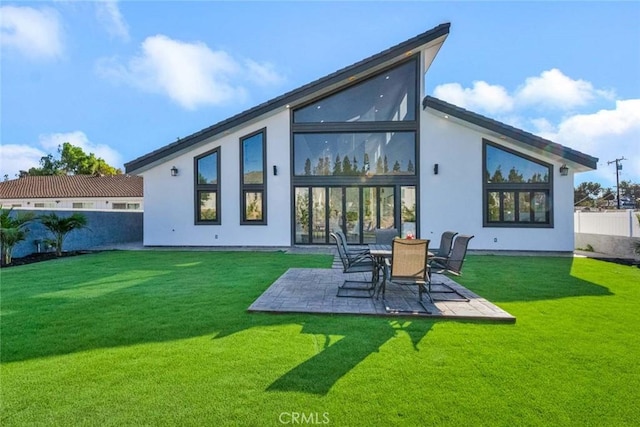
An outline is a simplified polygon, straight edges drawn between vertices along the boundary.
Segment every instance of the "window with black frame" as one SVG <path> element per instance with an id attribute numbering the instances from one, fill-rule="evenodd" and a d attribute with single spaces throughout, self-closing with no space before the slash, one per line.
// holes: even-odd
<path id="1" fill-rule="evenodd" d="M 221 223 L 220 212 L 220 149 L 217 148 L 194 159 L 195 191 L 195 223 L 202 225 L 216 225 Z"/>
<path id="2" fill-rule="evenodd" d="M 483 160 L 484 214 L 484 227 L 552 227 L 552 205 L 551 201 L 552 189 L 552 166 L 541 161 L 490 142 L 485 140 Z"/>
<path id="3" fill-rule="evenodd" d="M 241 173 L 240 177 L 241 181 L 241 224 L 246 225 L 266 225 L 266 158 L 265 154 L 266 138 L 266 129 L 263 129 L 240 139 L 240 169 Z"/>

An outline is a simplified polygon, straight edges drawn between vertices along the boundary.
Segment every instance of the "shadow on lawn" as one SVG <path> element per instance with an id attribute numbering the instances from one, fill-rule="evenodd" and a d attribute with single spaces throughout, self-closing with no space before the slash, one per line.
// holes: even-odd
<path id="1" fill-rule="evenodd" d="M 3 276 L 1 359 L 3 363 L 67 354 L 95 349 L 170 341 L 212 335 L 214 341 L 256 327 L 302 324 L 302 333 L 325 336 L 325 342 L 321 351 L 277 379 L 267 388 L 271 391 L 295 391 L 325 395 L 337 381 L 398 333 L 397 319 L 362 316 L 343 316 L 246 313 L 247 307 L 289 267 L 326 267 L 326 260 L 319 261 L 310 257 L 260 253 L 251 256 L 251 265 L 238 263 L 236 254 L 184 252 L 176 264 L 175 254 L 160 253 L 145 257 L 144 266 L 134 260 L 129 268 L 115 266 L 113 255 L 100 265 L 101 255 L 88 256 L 83 259 L 22 273 L 16 268 L 10 273 L 24 276 Z M 510 259 L 497 263 L 497 257 L 471 257 L 464 276 L 464 285 L 491 301 L 530 301 L 588 295 L 607 296 L 612 294 L 606 287 L 571 276 L 572 258 L 554 258 L 535 260 Z M 415 350 L 434 324 L 433 320 L 413 319 L 402 328 L 410 337 Z M 68 278 L 62 283 L 51 283 L 54 277 L 65 277 L 66 267 L 82 261 L 83 275 L 79 279 Z M 341 336 L 337 342 L 329 345 L 328 336 Z M 478 280 L 485 275 L 492 277 L 492 281 Z M 225 269 L 212 269 L 211 265 L 224 265 Z M 28 279 L 21 283 L 16 277 Z"/>
<path id="2" fill-rule="evenodd" d="M 358 325 L 358 318 L 345 318 L 334 321 L 327 327 L 326 321 L 314 321 L 305 323 L 301 333 L 306 334 L 325 334 L 325 344 L 328 344 L 328 335 L 339 335 L 344 337 L 333 345 L 325 345 L 322 351 L 292 369 L 272 383 L 266 390 L 270 391 L 303 392 L 323 395 L 328 393 L 336 382 L 372 354 L 378 352 L 381 346 L 398 333 L 398 322 L 380 319 L 374 319 L 381 324 L 373 331 L 370 322 L 365 325 L 361 325 L 367 333 L 352 329 Z M 433 321 L 409 321 L 407 326 L 401 328 L 410 336 L 415 351 L 418 351 L 418 344 L 427 334 L 433 325 Z"/>

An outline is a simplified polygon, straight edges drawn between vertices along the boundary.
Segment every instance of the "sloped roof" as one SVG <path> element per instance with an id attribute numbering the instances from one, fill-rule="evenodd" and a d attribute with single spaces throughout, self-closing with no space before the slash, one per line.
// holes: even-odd
<path id="1" fill-rule="evenodd" d="M 298 100 L 344 81 L 350 77 L 361 73 L 399 57 L 441 37 L 448 35 L 451 23 L 444 23 L 428 31 L 372 56 L 303 86 L 229 118 L 202 130 L 140 157 L 125 164 L 126 173 L 131 173 L 173 154 L 179 152 L 211 137 L 249 121 L 273 110 L 294 103 Z"/>
<path id="2" fill-rule="evenodd" d="M 456 106 L 431 96 L 426 96 L 423 101 L 423 108 L 432 108 L 442 113 L 462 120 L 517 141 L 537 150 L 553 154 L 591 169 L 597 169 L 597 163 L 599 159 L 530 133 L 506 124 Z"/>
<path id="3" fill-rule="evenodd" d="M 86 198 L 109 197 L 143 197 L 143 178 L 138 176 L 122 175 L 106 176 L 80 175 L 60 176 L 29 176 L 8 181 L 0 182 L 0 198 L 7 199 L 40 198 L 66 198 L 81 197 Z"/>

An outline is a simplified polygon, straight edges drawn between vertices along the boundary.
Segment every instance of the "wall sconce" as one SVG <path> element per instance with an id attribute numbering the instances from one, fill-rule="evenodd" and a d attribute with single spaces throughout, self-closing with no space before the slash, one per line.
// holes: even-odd
<path id="1" fill-rule="evenodd" d="M 567 176 L 569 171 L 568 165 L 564 164 L 559 168 L 560 175 L 563 176 Z"/>
<path id="2" fill-rule="evenodd" d="M 439 166 L 436 162 L 436 164 L 434 164 L 433 171 L 434 175 L 437 175 L 439 171 Z"/>
<path id="3" fill-rule="evenodd" d="M 170 169 L 171 175 L 171 176 L 176 177 L 174 176 L 178 176 L 178 172 L 179 172 L 177 168 L 174 166 Z"/>
<path id="4" fill-rule="evenodd" d="M 276 176 L 278 175 L 278 169 L 276 165 L 273 165 L 273 175 Z"/>

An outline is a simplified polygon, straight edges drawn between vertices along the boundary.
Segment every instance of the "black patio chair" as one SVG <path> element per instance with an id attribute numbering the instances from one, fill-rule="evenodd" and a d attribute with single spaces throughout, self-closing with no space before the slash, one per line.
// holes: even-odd
<path id="1" fill-rule="evenodd" d="M 348 257 L 352 258 L 353 257 L 357 257 L 361 255 L 369 253 L 369 249 L 365 248 L 358 248 L 350 247 L 347 242 L 347 238 L 342 230 L 335 230 L 334 232 L 339 239 L 339 243 L 341 244 L 345 251 Z"/>
<path id="2" fill-rule="evenodd" d="M 434 257 L 430 258 L 431 260 L 436 259 L 440 260 L 443 259 L 448 259 L 450 255 L 452 248 L 454 237 L 459 233 L 452 231 L 446 231 L 442 233 L 439 248 Z"/>
<path id="3" fill-rule="evenodd" d="M 459 276 L 462 274 L 462 270 L 468 247 L 469 241 L 475 236 L 471 235 L 458 235 L 453 242 L 453 247 L 448 257 L 441 257 L 435 256 L 429 259 L 428 263 L 429 267 L 429 275 L 435 273 Z M 448 285 L 444 283 L 435 283 L 431 281 L 429 283 L 430 291 L 433 286 L 441 286 L 445 290 L 438 290 L 437 293 L 457 293 L 461 298 L 455 300 L 466 301 L 469 299 L 462 296 Z"/>
<path id="4" fill-rule="evenodd" d="M 393 228 L 394 229 L 376 229 L 375 234 L 376 244 L 380 244 L 391 245 L 394 239 L 400 235 L 397 229 Z"/>
<path id="5" fill-rule="evenodd" d="M 391 313 L 414 312 L 416 310 L 411 310 L 389 307 L 385 298 L 386 284 L 390 283 L 403 286 L 418 286 L 418 302 L 428 315 L 430 313 L 424 304 L 422 296 L 426 293 L 432 303 L 432 301 L 428 285 L 429 281 L 428 269 L 427 264 L 429 240 L 419 239 L 394 239 L 392 243 L 392 256 L 391 260 L 386 260 L 387 266 L 387 273 L 381 287 L 381 291 L 386 311 Z"/>
<path id="6" fill-rule="evenodd" d="M 378 279 L 377 274 L 378 269 L 375 261 L 368 252 L 349 256 L 346 249 L 346 245 L 337 233 L 333 232 L 329 234 L 335 241 L 339 256 L 343 266 L 343 273 L 371 273 L 372 277 L 370 281 L 345 280 L 338 288 L 337 297 L 343 297 L 368 298 L 373 297 Z"/>

